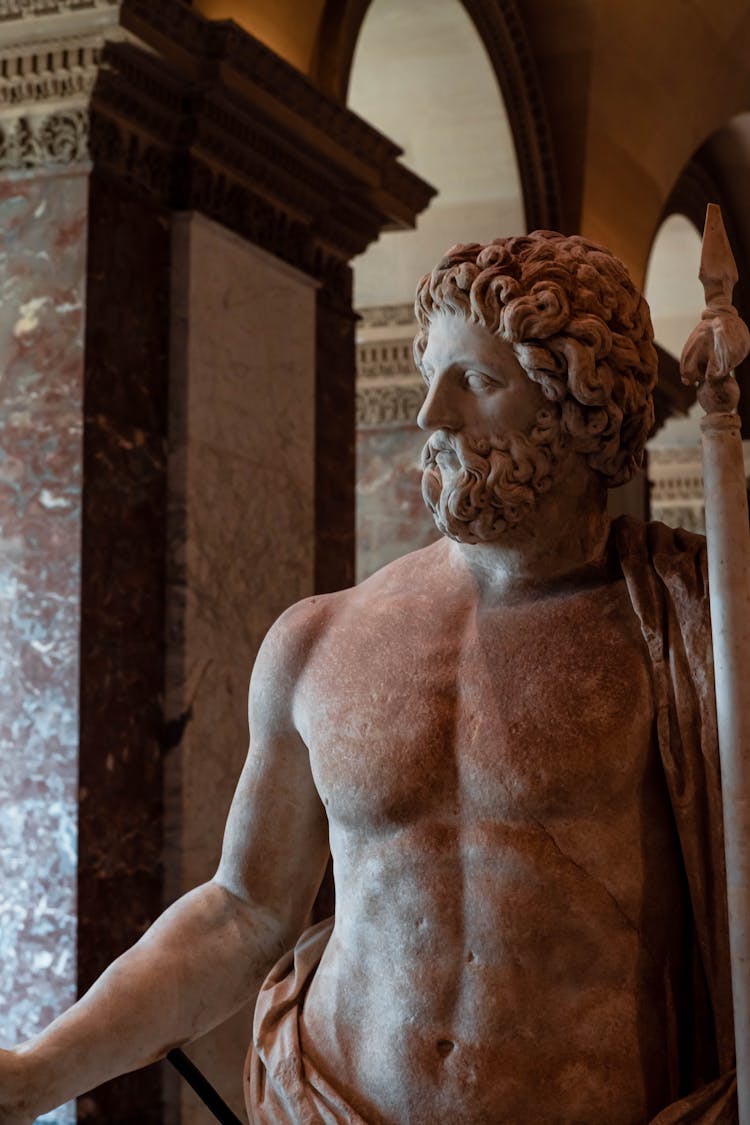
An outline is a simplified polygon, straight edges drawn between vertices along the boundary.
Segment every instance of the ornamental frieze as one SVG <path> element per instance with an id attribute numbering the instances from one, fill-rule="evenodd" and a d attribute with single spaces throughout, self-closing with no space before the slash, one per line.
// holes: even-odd
<path id="1" fill-rule="evenodd" d="M 0 23 L 8 21 L 20 20 L 37 17 L 60 15 L 70 13 L 85 12 L 117 7 L 119 0 L 0 0 Z"/>

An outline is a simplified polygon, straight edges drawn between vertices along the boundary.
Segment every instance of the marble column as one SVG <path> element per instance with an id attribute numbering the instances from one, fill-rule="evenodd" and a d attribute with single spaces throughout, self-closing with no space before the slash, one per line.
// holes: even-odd
<path id="1" fill-rule="evenodd" d="M 410 223 L 429 199 L 430 189 L 398 163 L 399 149 L 230 22 L 214 24 L 177 0 L 57 0 L 11 7 L 3 16 L 0 77 L 0 243 L 4 266 L 0 334 L 0 640 L 4 659 L 0 687 L 0 856 L 4 893 L 0 914 L 1 1000 L 11 1019 L 1 1032 L 8 1043 L 46 1023 L 144 931 L 167 902 L 214 871 L 224 817 L 247 744 L 245 704 L 249 672 L 263 633 L 283 608 L 309 593 L 350 583 L 354 573 L 354 348 L 350 261 L 387 225 Z M 163 1064 L 103 1086 L 78 1100 L 78 1117 L 91 1125 L 210 1121 L 191 1093 L 169 1081 Z M 247 1013 L 189 1049 L 240 1113 L 241 1060 L 250 1036 Z M 71 1107 L 52 1116 L 57 1124 L 74 1120 Z"/>
<path id="2" fill-rule="evenodd" d="M 170 216 L 156 199 L 141 195 L 106 170 L 94 168 L 89 179 L 87 308 L 85 342 L 83 521 L 80 551 L 82 576 L 80 632 L 81 694 L 79 739 L 78 990 L 82 994 L 112 960 L 139 938 L 158 914 L 163 905 L 163 784 L 166 615 L 167 408 L 169 339 Z M 99 1121 L 153 1123 L 161 1122 L 161 1075 L 153 1068 L 102 1087 L 81 1102 L 80 1113 Z"/>
<path id="3" fill-rule="evenodd" d="M 83 341 L 86 268 L 87 177 L 84 170 L 60 175 L 40 173 L 10 177 L 0 184 L 0 510 L 0 862 L 4 884 L 0 901 L 0 993 L 3 1003 L 2 1041 L 10 1045 L 40 1030 L 60 1010 L 76 998 L 77 771 L 78 767 L 80 590 L 81 586 Z M 53 1117 L 61 1125 L 75 1119 L 72 1106 Z"/>

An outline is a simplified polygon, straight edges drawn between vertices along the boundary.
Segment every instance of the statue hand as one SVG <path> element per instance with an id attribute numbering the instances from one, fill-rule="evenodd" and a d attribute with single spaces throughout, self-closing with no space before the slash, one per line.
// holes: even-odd
<path id="1" fill-rule="evenodd" d="M 13 1051 L 0 1049 L 0 1125 L 32 1125 L 38 1115 L 28 1107 L 28 1091 L 25 1089 L 23 1059 Z"/>

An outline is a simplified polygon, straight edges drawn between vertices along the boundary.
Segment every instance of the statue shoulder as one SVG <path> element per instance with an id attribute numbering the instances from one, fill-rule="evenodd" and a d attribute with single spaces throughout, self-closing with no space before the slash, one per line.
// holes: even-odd
<path id="1" fill-rule="evenodd" d="M 256 667 L 271 664 L 275 671 L 299 669 L 305 663 L 306 657 L 328 627 L 336 605 L 348 591 L 340 591 L 335 593 L 309 596 L 291 605 L 277 619 L 266 634 L 258 654 Z"/>
<path id="2" fill-rule="evenodd" d="M 311 596 L 292 605 L 277 620 L 267 634 L 259 652 L 253 675 L 296 679 L 301 674 L 314 650 L 334 630 L 340 635 L 367 627 L 373 616 L 393 611 L 395 602 L 405 611 L 414 599 L 434 589 L 436 583 L 444 583 L 444 560 L 446 544 L 443 540 L 391 562 L 356 586 L 330 593 Z"/>

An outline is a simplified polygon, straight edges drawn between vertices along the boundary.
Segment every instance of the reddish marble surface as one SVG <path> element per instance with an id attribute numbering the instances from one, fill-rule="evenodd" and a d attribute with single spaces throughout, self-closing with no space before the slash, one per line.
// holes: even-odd
<path id="1" fill-rule="evenodd" d="M 439 538 L 432 519 L 422 499 L 419 460 L 425 436 L 415 425 L 407 426 L 395 425 L 360 429 L 357 434 L 357 581 L 361 581 L 385 564 L 402 555 L 427 545 Z"/>
<path id="2" fill-rule="evenodd" d="M 0 901 L 0 999 L 3 1017 L 0 1034 L 4 1043 L 14 1043 L 39 1029 L 75 998 L 78 693 L 78 659 L 81 509 L 82 338 L 86 248 L 87 176 L 80 175 L 24 177 L 0 185 L 0 661 L 0 867 L 3 891 Z M 73 1120 L 70 1107 L 46 1118 L 58 1122 Z"/>

